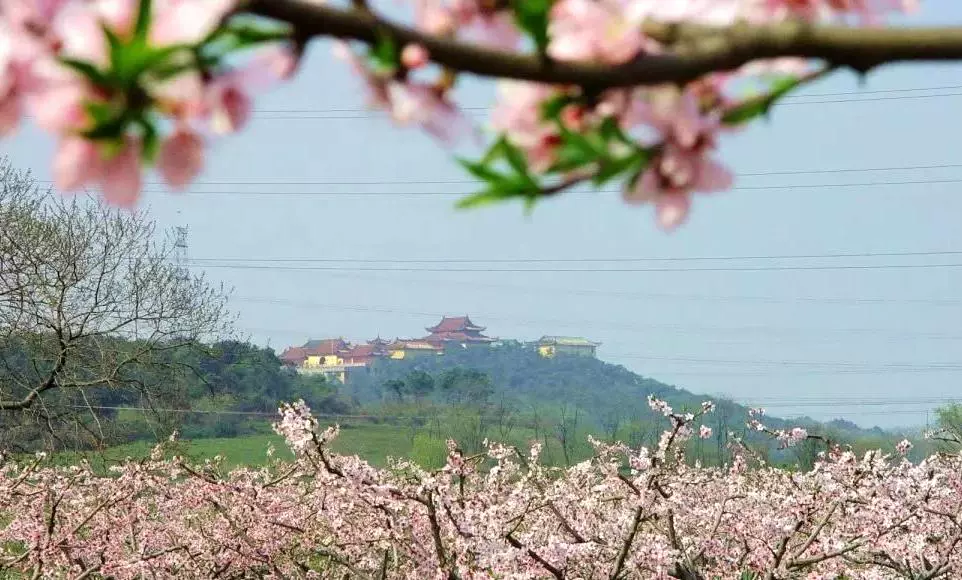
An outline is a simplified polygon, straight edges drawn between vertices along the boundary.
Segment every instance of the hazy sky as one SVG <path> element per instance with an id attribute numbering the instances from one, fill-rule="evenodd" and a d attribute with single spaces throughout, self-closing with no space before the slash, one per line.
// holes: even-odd
<path id="1" fill-rule="evenodd" d="M 493 336 L 533 339 L 543 334 L 580 334 L 602 342 L 601 358 L 692 391 L 763 403 L 774 414 L 849 418 L 863 425 L 922 425 L 937 398 L 961 397 L 962 267 L 739 271 L 730 268 L 778 266 L 962 264 L 962 255 L 783 260 L 702 261 L 587 264 L 588 268 L 688 269 L 675 272 L 412 272 L 358 271 L 351 268 L 444 268 L 444 264 L 392 264 L 389 260 L 666 258 L 962 251 L 962 153 L 962 66 L 895 66 L 873 73 L 864 87 L 844 72 L 804 92 L 808 95 L 776 109 L 772 122 L 726 138 L 722 154 L 746 189 L 699 199 L 690 223 L 671 236 L 656 229 L 649 209 L 627 208 L 616 193 L 567 195 L 542 204 L 527 218 L 518 204 L 463 212 L 452 208 L 457 197 L 403 195 L 407 192 L 462 192 L 471 185 L 403 183 L 466 179 L 447 153 L 415 130 L 395 129 L 383 118 L 359 111 L 358 85 L 323 42 L 314 44 L 298 81 L 259 100 L 259 116 L 242 135 L 216 143 L 203 182 L 185 196 L 172 196 L 153 186 L 144 203 L 163 226 L 188 225 L 190 259 L 265 259 L 267 265 L 338 269 L 291 270 L 208 267 L 209 277 L 234 287 L 240 326 L 255 341 L 278 349 L 313 338 L 342 335 L 352 339 L 419 335 L 442 314 L 469 314 Z M 47 181 L 53 141 L 29 128 L 0 146 L 17 163 Z M 962 5 L 954 0 L 928 0 L 920 22 L 962 25 Z M 933 166 L 948 164 L 960 167 L 811 174 L 743 175 L 770 172 Z M 468 82 L 463 104 L 483 107 L 491 102 L 491 84 Z M 579 264 L 502 264 L 461 264 L 461 268 L 573 268 Z M 272 260 L 295 258 L 345 259 L 326 263 L 279 263 Z M 802 185 L 857 183 L 851 187 L 798 188 Z M 372 196 L 320 195 L 335 192 L 398 194 Z"/>

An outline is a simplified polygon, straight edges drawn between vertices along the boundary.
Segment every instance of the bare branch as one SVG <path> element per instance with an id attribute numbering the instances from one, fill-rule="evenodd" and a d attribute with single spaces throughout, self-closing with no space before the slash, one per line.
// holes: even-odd
<path id="1" fill-rule="evenodd" d="M 598 89 L 691 81 L 710 72 L 731 70 L 756 59 L 784 57 L 803 57 L 823 60 L 835 66 L 848 66 L 862 72 L 883 64 L 907 61 L 941 61 L 962 59 L 962 27 L 930 28 L 855 28 L 843 26 L 820 26 L 794 22 L 757 26 L 740 23 L 729 27 L 717 28 L 689 24 L 667 25 L 652 23 L 646 26 L 646 33 L 670 45 L 673 52 L 661 55 L 645 55 L 621 65 L 569 63 L 549 61 L 536 54 L 519 54 L 496 50 L 428 34 L 381 19 L 367 11 L 341 8 L 315 0 L 247 0 L 243 10 L 290 23 L 301 37 L 327 36 L 373 44 L 386 33 L 400 44 L 416 43 L 425 47 L 435 62 L 446 68 L 488 77 L 507 78 Z"/>

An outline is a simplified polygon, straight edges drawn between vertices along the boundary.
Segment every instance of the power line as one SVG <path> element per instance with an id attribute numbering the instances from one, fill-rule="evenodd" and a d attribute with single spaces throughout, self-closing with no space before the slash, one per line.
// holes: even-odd
<path id="1" fill-rule="evenodd" d="M 818 369 L 861 370 L 937 370 L 962 371 L 962 363 L 946 362 L 902 363 L 859 363 L 831 361 L 827 362 L 795 360 L 724 359 L 688 357 L 668 357 L 624 354 L 618 357 L 639 360 L 681 362 L 687 364 L 747 365 L 789 367 L 797 367 Z"/>
<path id="2" fill-rule="evenodd" d="M 342 109 L 262 110 L 258 112 L 279 116 L 259 117 L 265 120 L 342 120 L 365 119 L 383 119 L 389 116 L 388 111 L 355 109 Z M 946 98 L 962 96 L 962 92 L 920 95 L 899 95 L 857 98 L 827 99 L 820 97 L 828 97 L 833 95 L 847 95 L 870 94 L 866 93 L 850 92 L 852 93 L 829 93 L 818 95 L 806 95 L 783 99 L 778 102 L 777 106 L 793 106 L 858 103 Z M 463 113 L 474 116 L 481 116 L 490 111 L 493 107 L 477 106 L 467 106 L 458 108 Z"/>
<path id="3" fill-rule="evenodd" d="M 847 298 L 841 297 L 818 297 L 802 296 L 781 298 L 781 297 L 741 295 L 709 295 L 670 293 L 657 293 L 630 291 L 616 291 L 591 289 L 553 288 L 478 281 L 467 281 L 436 279 L 399 279 L 392 277 L 379 277 L 375 275 L 333 273 L 328 276 L 355 279 L 384 281 L 392 284 L 405 283 L 439 285 L 469 286 L 475 289 L 481 288 L 514 291 L 540 294 L 546 292 L 575 296 L 631 299 L 640 300 L 661 299 L 695 301 L 725 301 L 759 303 L 825 303 L 845 305 L 884 304 L 909 304 L 951 306 L 962 304 L 962 300 L 951 298 L 898 298 L 864 297 Z M 311 302 L 307 307 L 322 307 L 326 305 Z M 285 299 L 271 298 L 258 300 L 279 300 L 283 302 L 291 302 Z"/>
<path id="4" fill-rule="evenodd" d="M 442 197 L 474 195 L 475 191 L 460 191 L 456 192 L 446 191 L 362 191 L 295 191 L 231 190 L 229 191 L 192 191 L 186 195 L 203 196 L 262 196 L 285 197 L 379 197 L 383 196 L 399 198 L 408 197 Z M 885 181 L 819 184 L 790 184 L 755 186 L 739 186 L 731 189 L 732 192 L 815 189 L 831 189 L 861 187 L 877 187 L 923 185 L 941 185 L 962 183 L 962 179 L 943 179 L 900 181 Z M 622 189 L 599 189 L 583 191 L 571 191 L 568 195 L 588 196 L 601 193 L 621 193 Z M 149 190 L 145 194 L 168 194 L 163 190 Z M 289 185 L 299 185 L 293 182 Z"/>
<path id="5" fill-rule="evenodd" d="M 876 89 L 860 91 L 849 91 L 822 93 L 816 93 L 801 95 L 792 95 L 785 98 L 792 100 L 808 98 L 816 98 L 863 95 L 886 94 L 905 92 L 956 90 L 962 89 L 962 85 L 946 85 L 948 86 L 907 88 L 899 89 Z M 353 108 L 294 109 L 254 109 L 258 113 L 300 113 L 333 112 L 341 113 L 350 112 L 369 112 L 369 109 L 355 107 Z M 464 106 L 462 110 L 489 110 L 490 106 Z"/>
<path id="6" fill-rule="evenodd" d="M 819 340 L 824 340 L 824 334 L 840 333 L 868 334 L 875 338 L 886 335 L 897 338 L 914 340 L 925 339 L 962 340 L 962 335 L 898 331 L 881 328 L 795 328 L 764 326 L 723 327 L 707 326 L 689 326 L 673 324 L 603 323 L 596 321 L 581 321 L 569 319 L 532 319 L 521 316 L 482 313 L 478 315 L 487 320 L 505 321 L 515 325 L 535 325 L 539 328 L 550 326 L 579 327 L 583 331 L 590 329 L 605 328 L 635 331 L 644 330 L 656 330 L 660 332 L 677 332 L 703 336 L 705 332 L 771 334 L 775 331 L 786 332 L 807 332 L 818 335 Z M 414 316 L 421 318 L 429 317 L 438 318 L 445 314 L 441 311 L 431 312 L 403 310 L 364 305 L 345 305 L 325 303 L 295 301 L 277 298 L 255 298 L 235 297 L 235 301 L 265 304 L 277 304 L 305 308 L 330 310 L 344 312 L 367 312 L 379 314 L 396 314 Z M 250 331 L 296 335 L 304 334 L 304 330 L 274 329 L 247 327 Z"/>
<path id="7" fill-rule="evenodd" d="M 592 263 L 597 262 L 610 263 L 662 262 L 717 261 L 774 260 L 900 257 L 925 257 L 962 255 L 961 250 L 939 250 L 941 251 L 865 252 L 835 253 L 829 254 L 800 254 L 725 256 L 642 257 L 576 258 L 489 258 L 485 259 L 467 258 L 424 258 L 420 259 L 408 258 L 354 258 L 350 257 L 328 258 L 292 258 L 288 257 L 268 258 L 192 258 L 188 261 L 200 264 L 215 262 L 243 263 L 258 262 L 287 263 L 356 263 L 437 264 L 462 263 L 478 264 L 497 263 Z"/>
<path id="8" fill-rule="evenodd" d="M 427 180 L 282 180 L 271 178 L 269 179 L 220 180 L 209 180 L 195 181 L 194 185 L 310 185 L 335 185 L 339 186 L 356 185 L 470 185 L 483 183 L 477 180 L 465 179 Z M 944 164 L 898 166 L 865 168 L 836 168 L 817 170 L 789 170 L 759 171 L 739 173 L 737 177 L 756 177 L 790 175 L 813 175 L 847 173 L 863 173 L 870 172 L 927 170 L 962 168 L 962 164 L 956 163 L 943 163 Z M 163 186 L 163 182 L 147 182 L 146 185 L 155 186 Z M 53 180 L 37 180 L 37 183 L 53 184 Z"/>
<path id="9" fill-rule="evenodd" d="M 895 270 L 918 269 L 953 269 L 962 267 L 962 263 L 938 263 L 936 264 L 884 264 L 860 265 L 791 266 L 707 267 L 665 268 L 540 268 L 459 268 L 415 267 L 319 266 L 297 266 L 234 264 L 193 264 L 193 267 L 242 270 L 295 271 L 301 272 L 318 271 L 404 272 L 491 273 L 661 273 L 684 272 L 752 272 L 797 271 Z"/>

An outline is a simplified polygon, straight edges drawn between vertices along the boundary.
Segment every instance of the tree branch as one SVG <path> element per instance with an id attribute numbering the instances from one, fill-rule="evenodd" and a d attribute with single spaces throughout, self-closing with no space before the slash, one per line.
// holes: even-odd
<path id="1" fill-rule="evenodd" d="M 962 59 L 962 27 L 926 28 L 895 27 L 887 28 L 857 28 L 842 26 L 823 26 L 792 22 L 760 26 L 741 24 L 720 28 L 689 24 L 646 24 L 645 33 L 672 46 L 672 54 L 644 55 L 622 65 L 553 62 L 532 54 L 512 53 L 423 33 L 412 28 L 389 22 L 365 11 L 341 9 L 315 0 L 247 0 L 241 10 L 292 24 L 299 38 L 325 36 L 374 44 L 385 34 L 401 44 L 417 43 L 427 48 L 434 62 L 447 68 L 482 76 L 517 79 L 553 84 L 574 85 L 598 89 L 690 81 L 711 72 L 731 70 L 756 59 L 784 57 L 800 57 L 824 60 L 834 66 L 847 66 L 863 72 L 882 64 L 906 61 L 938 61 Z"/>

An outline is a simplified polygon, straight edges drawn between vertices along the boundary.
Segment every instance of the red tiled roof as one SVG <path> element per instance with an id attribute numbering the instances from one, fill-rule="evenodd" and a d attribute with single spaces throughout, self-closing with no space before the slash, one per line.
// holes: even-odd
<path id="1" fill-rule="evenodd" d="M 358 345 L 351 347 L 346 351 L 344 352 L 344 356 L 353 357 L 372 357 L 382 351 L 374 345 L 370 344 L 366 344 L 364 345 Z"/>
<path id="2" fill-rule="evenodd" d="M 303 347 L 287 347 L 279 357 L 283 362 L 292 363 L 297 363 L 302 361 L 308 357 Z"/>
<path id="3" fill-rule="evenodd" d="M 468 330 L 474 330 L 481 331 L 486 328 L 475 325 L 468 316 L 454 317 L 449 317 L 445 316 L 437 326 L 426 328 L 429 332 L 435 333 L 442 332 L 456 332 Z"/>
<path id="4" fill-rule="evenodd" d="M 325 339 L 308 341 L 302 348 L 307 356 L 321 356 L 339 354 L 350 347 L 343 339 L 337 339 Z"/>
<path id="5" fill-rule="evenodd" d="M 446 341 L 465 342 L 493 342 L 497 340 L 477 333 L 469 334 L 461 332 L 435 332 L 421 340 L 428 341 L 426 342 L 439 343 Z"/>

